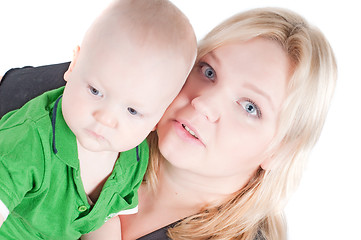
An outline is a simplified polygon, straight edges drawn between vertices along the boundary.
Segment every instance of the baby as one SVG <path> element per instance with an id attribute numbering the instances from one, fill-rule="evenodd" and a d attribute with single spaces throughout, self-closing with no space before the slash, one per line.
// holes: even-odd
<path id="1" fill-rule="evenodd" d="M 133 213 L 137 211 L 138 198 L 137 191 L 147 167 L 148 159 L 148 145 L 144 139 L 155 127 L 166 109 L 181 89 L 193 65 L 196 54 L 196 40 L 193 30 L 186 17 L 176 7 L 166 0 L 117 0 L 104 10 L 91 26 L 85 35 L 81 47 L 76 47 L 73 60 L 64 76 L 66 86 L 46 93 L 29 102 L 23 107 L 4 116 L 0 122 L 0 239 L 78 239 L 81 235 L 97 229 L 108 219 L 115 215 Z"/>

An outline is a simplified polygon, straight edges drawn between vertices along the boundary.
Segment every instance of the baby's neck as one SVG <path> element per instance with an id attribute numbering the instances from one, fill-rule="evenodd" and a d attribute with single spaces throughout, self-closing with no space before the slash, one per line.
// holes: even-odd
<path id="1" fill-rule="evenodd" d="M 113 169 L 116 161 L 119 155 L 119 152 L 92 152 L 85 149 L 78 144 L 78 154 L 79 162 L 81 177 L 85 192 L 89 197 L 95 203 L 99 196 L 103 186 Z"/>

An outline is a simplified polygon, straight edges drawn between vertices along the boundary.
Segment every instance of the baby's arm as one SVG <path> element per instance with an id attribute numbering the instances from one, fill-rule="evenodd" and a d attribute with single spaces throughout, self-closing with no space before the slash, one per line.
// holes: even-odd
<path id="1" fill-rule="evenodd" d="M 30 128 L 25 122 L 17 121 L 19 116 L 14 113 L 12 115 L 8 115 L 0 119 L 0 203 L 0 227 L 5 222 L 10 212 L 20 204 L 26 194 L 30 191 L 37 191 L 42 185 L 44 166 L 44 157 L 42 152 L 43 144 L 38 137 L 38 130 Z M 12 118 L 13 122 L 9 121 L 9 116 Z M 32 124 L 31 120 L 26 122 L 26 123 L 30 122 Z"/>
<path id="2" fill-rule="evenodd" d="M 121 226 L 119 216 L 115 216 L 109 220 L 101 227 L 95 231 L 84 235 L 80 238 L 83 240 L 101 240 L 105 239 L 110 240 L 121 240 Z"/>

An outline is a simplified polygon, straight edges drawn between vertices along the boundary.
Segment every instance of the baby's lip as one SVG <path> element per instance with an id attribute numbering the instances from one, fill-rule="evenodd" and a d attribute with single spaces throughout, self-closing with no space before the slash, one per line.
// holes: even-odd
<path id="1" fill-rule="evenodd" d="M 100 134 L 97 133 L 97 132 L 90 130 L 87 129 L 87 132 L 92 136 L 98 139 L 105 140 L 104 136 Z"/>

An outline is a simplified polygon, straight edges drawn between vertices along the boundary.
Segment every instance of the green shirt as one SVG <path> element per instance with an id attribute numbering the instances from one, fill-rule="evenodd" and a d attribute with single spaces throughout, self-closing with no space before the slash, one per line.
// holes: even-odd
<path id="1" fill-rule="evenodd" d="M 0 201 L 6 206 L 10 213 L 0 229 L 0 239 L 78 239 L 81 235 L 97 229 L 108 219 L 123 210 L 136 208 L 138 204 L 137 190 L 141 183 L 147 166 L 149 151 L 146 141 L 142 142 L 137 148 L 121 153 L 110 176 L 107 180 L 95 205 L 91 207 L 88 203 L 86 194 L 81 180 L 77 150 L 76 138 L 66 124 L 62 116 L 60 96 L 63 92 L 63 87 L 48 92 L 30 101 L 20 109 L 9 113 L 0 120 Z M 57 105 L 57 99 L 60 99 Z"/>

